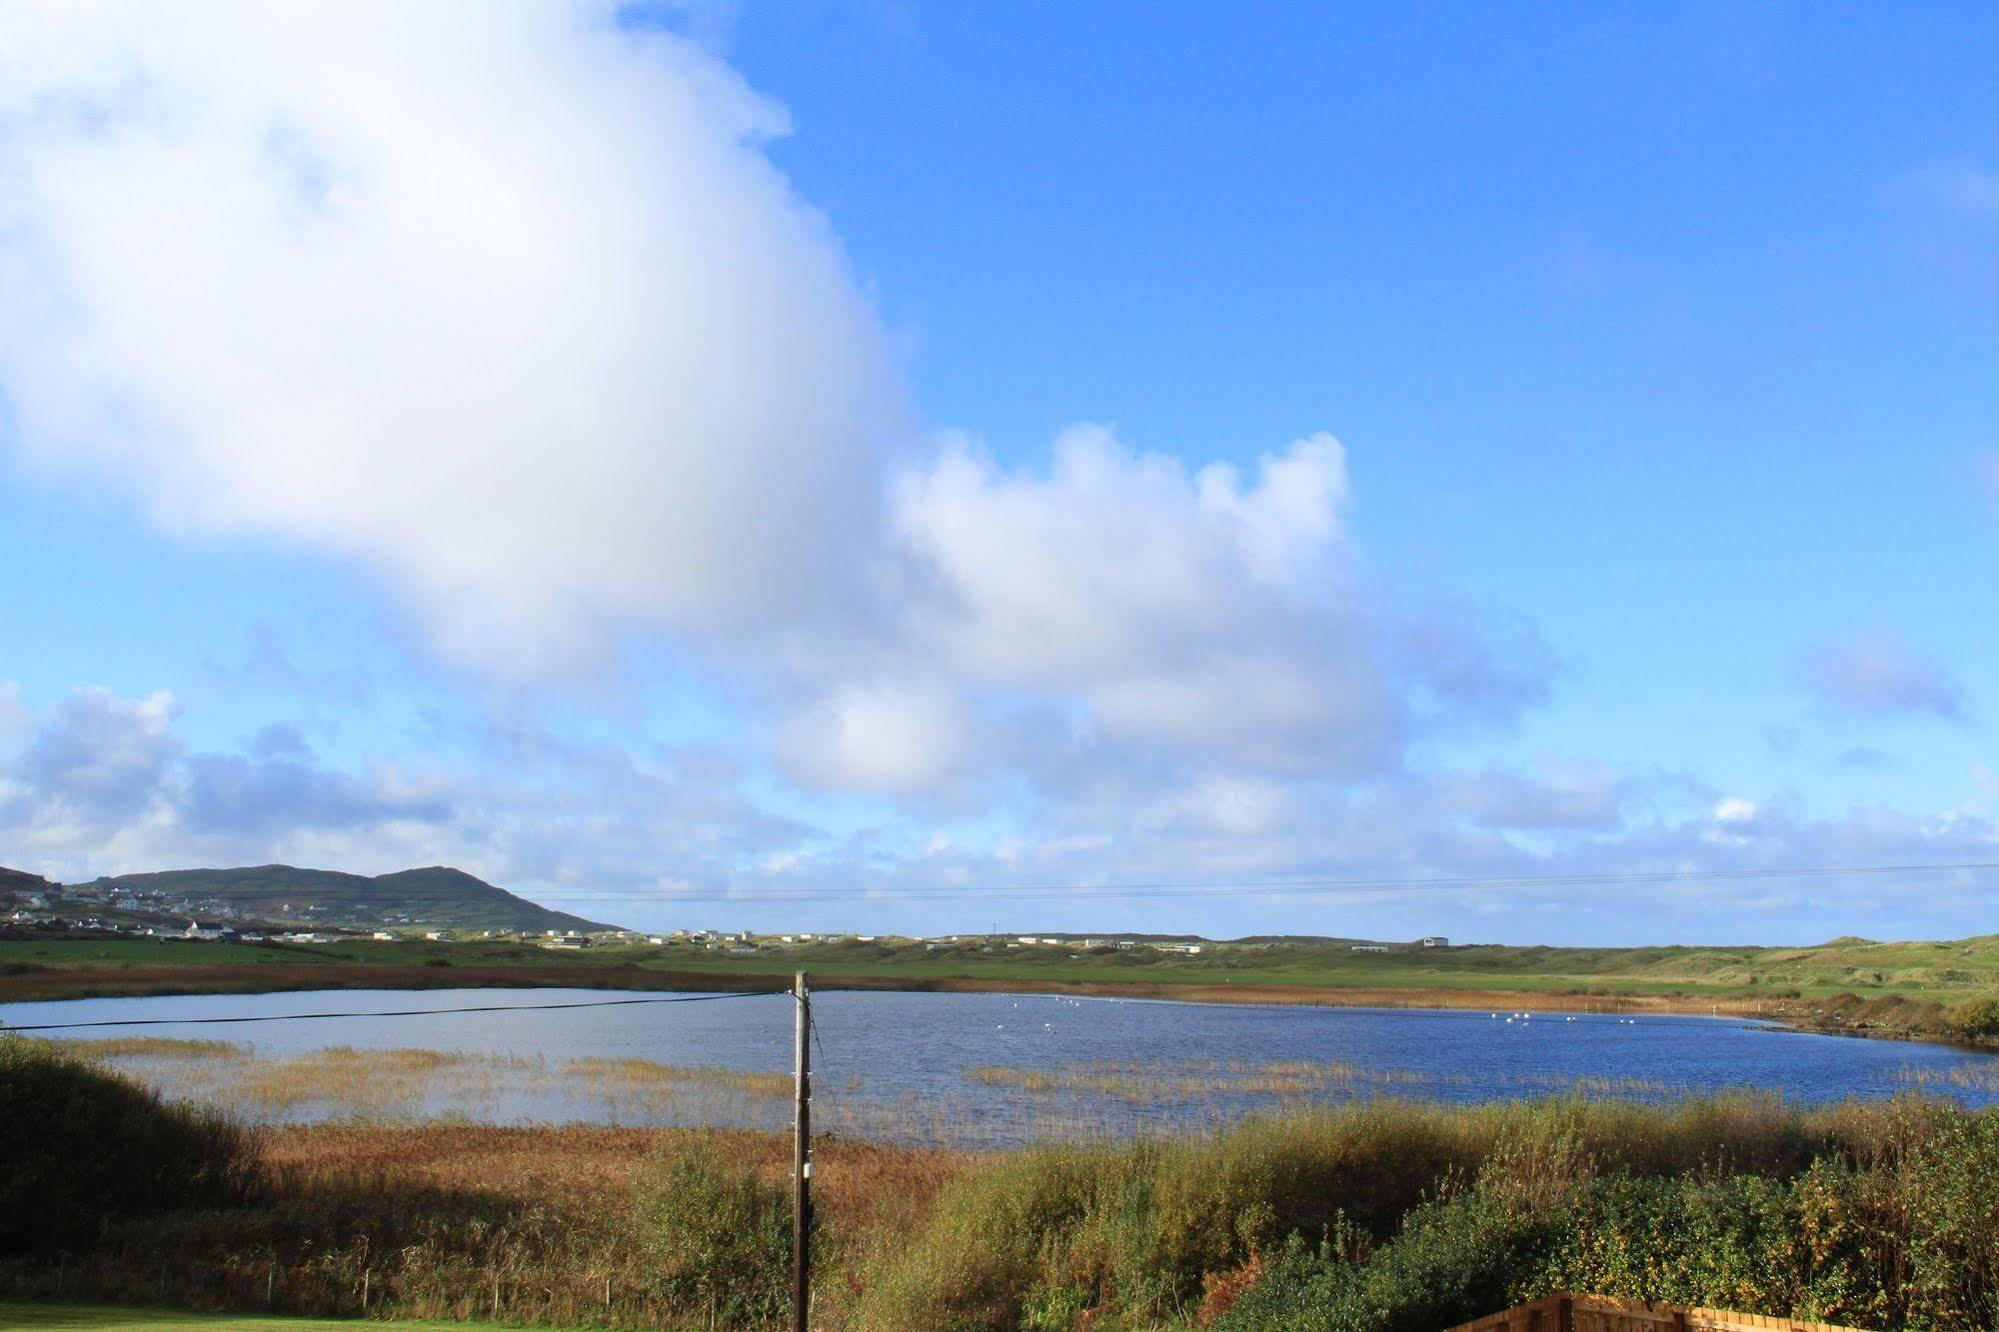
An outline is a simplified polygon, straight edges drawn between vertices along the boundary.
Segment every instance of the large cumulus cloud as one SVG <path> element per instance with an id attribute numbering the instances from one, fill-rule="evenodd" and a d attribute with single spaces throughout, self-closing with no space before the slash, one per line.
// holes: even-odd
<path id="1" fill-rule="evenodd" d="M 1224 464 L 1188 465 L 1088 425 L 1061 434 L 1046 464 L 1002 464 L 957 438 L 922 443 L 906 418 L 891 346 L 826 221 L 797 199 L 763 151 L 786 117 L 714 56 L 674 33 L 626 26 L 611 4 L 79 5 L 5 12 L 0 67 L 0 368 L 21 449 L 43 466 L 129 486 L 165 527 L 269 534 L 363 562 L 400 594 L 435 649 L 507 684 L 602 673 L 631 633 L 663 635 L 752 712 L 788 776 L 811 787 L 961 801 L 1090 760 L 1221 776 L 1365 776 L 1395 769 L 1429 698 L 1453 706 L 1481 688 L 1491 656 L 1477 635 L 1373 606 L 1343 523 L 1349 485 L 1343 448 L 1322 434 L 1273 450 L 1245 475 Z M 1533 669 L 1499 705 L 1504 714 L 1539 696 Z"/>
<path id="2" fill-rule="evenodd" d="M 0 365 L 21 445 L 50 466 L 81 466 L 135 488 L 166 526 L 274 533 L 367 561 L 407 595 L 437 644 L 456 657 L 514 677 L 595 667 L 615 626 L 637 620 L 716 634 L 801 616 L 837 600 L 869 554 L 882 454 L 901 430 L 897 387 L 877 324 L 824 220 L 796 199 L 760 149 L 786 118 L 714 58 L 670 32 L 622 30 L 611 5 L 500 0 L 269 6 L 196 2 L 10 7 L 0 21 Z"/>

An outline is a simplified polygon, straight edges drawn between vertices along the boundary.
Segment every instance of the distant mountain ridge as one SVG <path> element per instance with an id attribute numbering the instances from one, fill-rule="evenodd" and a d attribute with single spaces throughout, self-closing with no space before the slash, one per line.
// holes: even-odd
<path id="1" fill-rule="evenodd" d="M 275 864 L 255 867 L 191 869 L 103 877 L 86 886 L 148 897 L 157 892 L 176 903 L 186 901 L 198 912 L 204 905 L 227 907 L 235 916 L 275 922 L 373 928 L 426 926 L 459 930 L 501 929 L 510 931 L 603 930 L 617 927 L 546 908 L 452 867 L 437 866 L 405 870 L 373 877 Z"/>

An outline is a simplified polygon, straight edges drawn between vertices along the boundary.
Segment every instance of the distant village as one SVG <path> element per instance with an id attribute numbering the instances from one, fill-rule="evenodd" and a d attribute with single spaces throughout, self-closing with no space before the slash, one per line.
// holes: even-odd
<path id="1" fill-rule="evenodd" d="M 759 933 L 747 930 L 674 929 L 670 931 L 465 929 L 436 924 L 408 911 L 384 911 L 376 922 L 356 922 L 351 903 L 338 908 L 346 918 L 332 919 L 335 908 L 309 901 L 283 904 L 274 921 L 249 917 L 234 904 L 210 897 L 172 893 L 162 889 L 88 883 L 68 885 L 0 867 L 0 931 L 75 931 L 167 940 L 322 944 L 355 942 L 514 943 L 561 951 L 597 948 L 689 946 L 736 955 L 752 955 L 771 949 L 846 944 L 910 947 L 920 944 L 927 950 L 975 948 L 984 952 L 1061 949 L 1077 952 L 1121 952 L 1144 949 L 1170 955 L 1198 957 L 1215 946 L 1207 940 L 1118 936 L 959 934 L 926 937 L 828 932 Z M 1451 942 L 1443 936 L 1429 936 L 1403 944 L 1360 942 L 1349 945 L 1354 954 L 1384 954 L 1414 948 L 1447 948 Z"/>

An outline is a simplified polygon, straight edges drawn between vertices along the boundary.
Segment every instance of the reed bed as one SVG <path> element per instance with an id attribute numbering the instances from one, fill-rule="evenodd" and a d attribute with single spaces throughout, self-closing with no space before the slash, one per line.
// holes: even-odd
<path id="1" fill-rule="evenodd" d="M 1989 1060 L 1957 1064 L 1941 1069 L 1905 1067 L 1897 1071 L 1897 1080 L 1904 1085 L 1919 1090 L 1945 1086 L 1965 1090 L 1999 1093 L 1999 1065 Z"/>
<path id="2" fill-rule="evenodd" d="M 79 1056 L 93 1061 L 116 1059 L 145 1058 L 185 1059 L 240 1057 L 248 1052 L 246 1047 L 219 1040 L 203 1040 L 157 1037 L 111 1037 L 78 1042 L 69 1048 Z"/>
<path id="3" fill-rule="evenodd" d="M 1200 1098 L 1220 1096 L 1269 1097 L 1302 1097 L 1332 1089 L 1373 1088 L 1406 1088 L 1456 1082 L 1469 1085 L 1469 1077 L 1444 1078 L 1408 1070 L 1372 1068 L 1345 1061 L 1184 1061 L 1160 1062 L 1119 1060 L 1039 1067 L 988 1065 L 967 1070 L 966 1077 L 983 1085 L 1014 1088 L 1035 1093 L 1087 1093 L 1135 1104 L 1177 1104 Z"/>
<path id="4" fill-rule="evenodd" d="M 206 1106 L 249 1124 L 339 1120 L 398 1122 L 432 1118 L 769 1127 L 782 1122 L 792 1083 L 786 1074 L 597 1057 L 564 1059 L 414 1048 L 362 1049 L 341 1046 L 281 1057 L 229 1042 L 149 1037 L 80 1042 L 73 1047 L 80 1056 L 133 1077 L 171 1099 Z"/>
<path id="5" fill-rule="evenodd" d="M 448 1124 L 390 1125 L 349 1122 L 266 1126 L 249 1137 L 258 1187 L 254 1203 L 240 1210 L 201 1210 L 111 1225 L 88 1249 L 34 1261 L 0 1256 L 0 1294 L 37 1299 L 61 1298 L 301 1315 L 490 1321 L 522 1325 L 707 1328 L 707 1311 L 665 1293 L 633 1202 L 647 1174 L 681 1153 L 715 1147 L 776 1183 L 788 1178 L 790 1143 L 781 1135 L 735 1131 Z M 815 1195 L 825 1221 L 829 1263 L 915 1226 L 942 1185 L 978 1160 L 969 1154 L 905 1149 L 831 1139 L 816 1148 Z M 823 1306 L 838 1311 L 846 1286 L 829 1280 Z"/>
<path id="6" fill-rule="evenodd" d="M 639 1087 L 683 1087 L 693 1085 L 724 1088 L 746 1096 L 789 1097 L 794 1091 L 792 1074 L 769 1072 L 745 1072 L 709 1066 L 670 1065 L 638 1058 L 579 1057 L 564 1062 L 564 1076 L 606 1086 Z"/>
<path id="7" fill-rule="evenodd" d="M 244 1125 L 341 1121 L 408 1123 L 435 1119 L 490 1123 L 566 1123 L 777 1130 L 788 1124 L 793 1084 L 787 1073 L 595 1056 L 568 1059 L 412 1048 L 370 1049 L 338 1047 L 280 1056 L 222 1041 L 143 1037 L 76 1043 L 79 1056 L 135 1078 L 168 1098 L 222 1113 Z M 1662 1100 L 1682 1091 L 1652 1078 L 1516 1074 L 1501 1084 L 1465 1073 L 1437 1074 L 1351 1062 L 1292 1060 L 1121 1060 L 1042 1066 L 985 1065 L 967 1070 L 962 1092 L 887 1095 L 874 1092 L 858 1074 L 821 1083 L 815 1090 L 817 1122 L 832 1133 L 903 1145 L 988 1150 L 1044 1141 L 1101 1141 L 1160 1134 L 1217 1133 L 1253 1113 L 1327 1106 L 1390 1095 L 1465 1102 L 1505 1090 Z"/>

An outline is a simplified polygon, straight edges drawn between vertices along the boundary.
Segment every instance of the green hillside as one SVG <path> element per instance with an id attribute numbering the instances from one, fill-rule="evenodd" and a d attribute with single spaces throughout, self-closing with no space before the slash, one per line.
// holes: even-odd
<path id="1" fill-rule="evenodd" d="M 442 866 L 406 870 L 372 877 L 279 865 L 178 870 L 101 878 L 84 887 L 137 896 L 169 913 L 212 914 L 221 906 L 236 917 L 274 922 L 356 927 L 427 927 L 460 930 L 600 930 L 614 927 L 537 905 L 457 869 Z"/>

